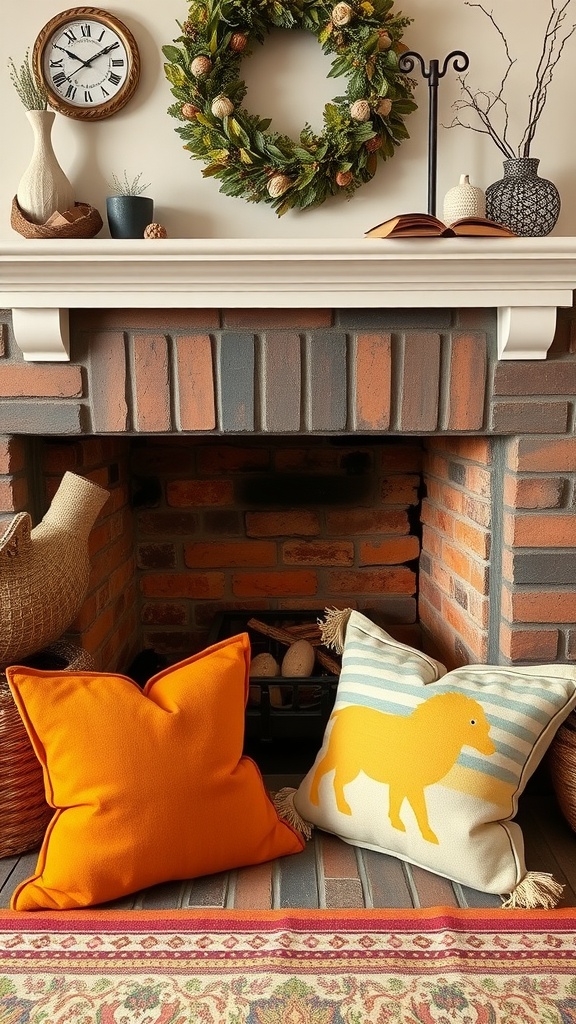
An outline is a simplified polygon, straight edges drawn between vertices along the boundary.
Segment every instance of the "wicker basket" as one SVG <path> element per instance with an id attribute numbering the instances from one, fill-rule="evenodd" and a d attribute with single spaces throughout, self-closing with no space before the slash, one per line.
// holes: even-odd
<path id="1" fill-rule="evenodd" d="M 51 226 L 33 223 L 26 218 L 17 201 L 15 196 L 12 201 L 11 216 L 11 225 L 13 229 L 24 237 L 33 239 L 66 238 L 87 238 L 95 236 L 103 226 L 102 218 L 98 210 L 88 204 L 82 203 L 75 203 L 75 209 L 81 216 L 69 223 L 61 223 L 57 226 Z"/>
<path id="2" fill-rule="evenodd" d="M 576 712 L 573 712 L 558 730 L 551 746 L 549 756 L 549 764 L 552 783 L 560 809 L 573 830 L 576 831 Z"/>
<path id="3" fill-rule="evenodd" d="M 43 773 L 13 699 L 5 674 L 0 671 L 0 858 L 17 855 L 40 845 L 47 825 L 54 810 L 48 806 L 45 799 Z M 88 671 L 93 669 L 93 661 L 89 653 L 66 641 L 58 641 L 37 654 L 24 660 L 24 665 L 51 670 Z"/>

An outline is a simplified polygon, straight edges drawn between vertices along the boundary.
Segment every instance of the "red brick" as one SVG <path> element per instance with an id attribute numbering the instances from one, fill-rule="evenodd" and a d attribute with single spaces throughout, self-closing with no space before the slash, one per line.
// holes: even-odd
<path id="1" fill-rule="evenodd" d="M 553 623 L 573 623 L 576 619 L 576 592 L 564 591 L 531 591 L 511 592 L 504 586 L 502 592 L 502 608 L 504 617 L 512 622 L 523 623 L 533 622 L 538 624 Z"/>
<path id="2" fill-rule="evenodd" d="M 145 603 L 142 608 L 141 613 L 141 622 L 145 625 L 186 625 L 188 621 L 188 611 L 186 605 L 173 602 L 157 602 L 155 603 Z"/>
<path id="3" fill-rule="evenodd" d="M 488 502 L 479 500 L 466 495 L 464 495 L 462 505 L 462 514 L 479 525 L 487 527 L 491 525 L 492 517 L 491 507 Z"/>
<path id="4" fill-rule="evenodd" d="M 212 443 L 206 447 L 200 447 L 197 451 L 197 467 L 199 472 L 209 475 L 218 475 L 233 472 L 247 472 L 268 470 L 270 466 L 270 452 L 268 448 L 260 447 L 248 447 L 226 446 Z"/>
<path id="5" fill-rule="evenodd" d="M 302 570 L 288 571 L 284 570 L 280 572 L 239 573 L 232 576 L 232 592 L 237 597 L 281 597 L 285 595 L 315 595 L 318 590 L 318 582 L 316 573 Z"/>
<path id="6" fill-rule="evenodd" d="M 321 837 L 321 854 L 324 877 L 335 878 L 348 878 L 352 879 L 358 877 L 358 867 L 354 848 L 336 837 L 322 832 Z"/>
<path id="7" fill-rule="evenodd" d="M 246 512 L 246 532 L 248 537 L 256 537 L 307 536 L 316 536 L 321 532 L 320 521 L 317 513 L 300 510 L 289 510 L 276 512 Z"/>
<path id="8" fill-rule="evenodd" d="M 359 558 L 359 564 L 363 566 L 368 565 L 398 565 L 412 560 L 419 557 L 420 551 L 420 545 L 419 538 L 415 536 L 409 536 L 398 538 L 387 538 L 380 541 L 366 541 L 360 543 Z"/>
<path id="9" fill-rule="evenodd" d="M 505 504 L 514 508 L 556 508 L 560 507 L 566 482 L 564 478 L 556 477 L 517 477 L 508 473 L 505 477 L 504 490 L 504 498 Z"/>
<path id="10" fill-rule="evenodd" d="M 480 497 L 489 498 L 491 494 L 491 476 L 489 472 L 482 468 L 475 466 L 468 466 L 466 472 L 466 485 L 469 490 Z"/>
<path id="11" fill-rule="evenodd" d="M 10 478 L 6 479 L 0 479 L 0 510 L 4 512 L 20 512 L 27 510 L 28 500 L 28 490 L 27 481 L 23 478 Z"/>
<path id="12" fill-rule="evenodd" d="M 122 333 L 97 331 L 91 335 L 89 341 L 91 355 L 89 371 L 89 391 L 92 407 L 93 428 L 95 432 L 112 433 L 122 432 L 128 430 L 128 409 L 126 399 L 126 371 L 124 337 Z"/>
<path id="13" fill-rule="evenodd" d="M 470 523 L 456 520 L 454 524 L 454 539 L 461 544 L 482 558 L 487 559 L 490 553 L 490 547 L 491 533 L 487 530 L 477 528 Z"/>
<path id="14" fill-rule="evenodd" d="M 508 658 L 512 661 L 532 661 L 553 662 L 556 658 L 558 653 L 559 631 L 554 629 L 511 629 L 507 623 L 502 623 L 500 629 L 500 649 L 503 656 Z"/>
<path id="15" fill-rule="evenodd" d="M 426 449 L 432 452 L 443 451 L 467 460 L 479 463 L 488 466 L 491 462 L 492 442 L 490 438 L 475 436 L 468 437 L 448 436 L 436 436 L 426 439 Z"/>
<path id="16" fill-rule="evenodd" d="M 576 533 L 573 514 L 556 515 L 550 514 L 541 514 L 513 515 L 505 512 L 504 523 L 504 537 L 505 543 L 520 547 L 539 547 L 543 548 L 564 547 L 576 547 Z"/>
<path id="17" fill-rule="evenodd" d="M 489 569 L 487 564 L 476 560 L 460 547 L 445 542 L 442 547 L 442 553 L 446 566 L 458 576 L 472 586 L 478 593 L 488 594 Z"/>
<path id="18" fill-rule="evenodd" d="M 525 437 L 511 441 L 508 450 L 508 466 L 512 469 L 519 472 L 538 471 L 547 473 L 556 472 L 576 472 L 576 438 L 541 438 Z"/>
<path id="19" fill-rule="evenodd" d="M 5 365 L 0 367 L 0 397 L 45 397 L 56 398 L 79 397 L 83 394 L 81 370 L 79 366 L 69 365 L 45 365 L 34 363 L 27 364 Z"/>
<path id="20" fill-rule="evenodd" d="M 450 512 L 434 506 L 426 499 L 422 502 L 421 517 L 421 521 L 425 524 L 430 526 L 436 529 L 447 537 L 452 537 L 454 534 L 456 521 L 454 516 Z"/>
<path id="21" fill-rule="evenodd" d="M 169 542 L 162 544 L 142 544 L 138 545 L 137 558 L 139 568 L 160 569 L 168 569 L 176 567 L 176 553 L 175 546 Z"/>
<path id="22" fill-rule="evenodd" d="M 348 536 L 360 534 L 381 533 L 409 534 L 409 524 L 407 511 L 401 510 L 360 508 L 338 511 L 327 511 L 326 516 L 327 533 Z"/>
<path id="23" fill-rule="evenodd" d="M 416 577 L 413 571 L 405 567 L 398 567 L 390 569 L 369 570 L 371 569 L 331 571 L 327 574 L 327 581 L 328 591 L 332 594 L 350 593 L 355 594 L 406 594 L 413 595 L 416 591 Z"/>
<path id="24" fill-rule="evenodd" d="M 155 573 L 140 575 L 140 588 L 143 595 L 148 598 L 173 598 L 216 599 L 224 597 L 225 579 L 224 573 L 192 573 L 188 572 L 167 574 Z"/>
<path id="25" fill-rule="evenodd" d="M 449 380 L 448 412 L 446 426 L 447 430 L 479 430 L 483 427 L 486 383 L 486 340 L 484 335 L 456 334 L 452 338 Z"/>
<path id="26" fill-rule="evenodd" d="M 464 492 L 451 485 L 445 484 L 433 478 L 429 478 L 426 485 L 427 497 L 429 501 L 450 511 L 461 512 L 464 498 Z"/>
<path id="27" fill-rule="evenodd" d="M 355 365 L 356 369 L 355 426 L 357 430 L 388 430 L 390 423 L 391 401 L 391 336 L 387 334 L 361 334 L 357 336 Z"/>
<path id="28" fill-rule="evenodd" d="M 17 437 L 0 437 L 0 474 L 16 473 L 22 471 L 25 465 L 25 448 L 23 440 Z"/>
<path id="29" fill-rule="evenodd" d="M 141 335 L 135 335 L 133 340 L 134 352 L 134 364 L 133 373 L 135 393 L 135 402 L 134 417 L 136 429 L 141 432 L 165 432 L 171 430 L 169 372 L 167 342 L 163 335 Z"/>
<path id="30" fill-rule="evenodd" d="M 381 447 L 381 468 L 385 474 L 395 471 L 408 472 L 419 472 L 422 467 L 424 452 L 422 445 L 412 444 L 392 444 Z"/>
<path id="31" fill-rule="evenodd" d="M 136 308 L 132 309 L 109 309 L 77 310 L 71 312 L 71 324 L 75 332 L 87 329 L 127 331 L 142 330 L 146 329 L 168 333 L 186 331 L 197 329 L 217 329 L 220 325 L 219 311 L 210 309 L 153 309 Z"/>
<path id="32" fill-rule="evenodd" d="M 572 395 L 576 393 L 576 364 L 572 361 L 547 360 L 530 361 L 498 362 L 495 367 L 494 380 L 494 394 L 499 395 L 535 396 L 550 395 Z"/>
<path id="33" fill-rule="evenodd" d="M 219 540 L 210 542 L 189 543 L 184 545 L 184 561 L 187 566 L 193 568 L 262 567 L 276 566 L 277 562 L 277 548 L 275 542 L 252 540 L 225 541 Z"/>
<path id="34" fill-rule="evenodd" d="M 208 335 L 192 335 L 177 338 L 175 342 L 178 373 L 178 401 L 181 429 L 186 431 L 191 430 L 213 430 L 216 426 L 216 418 L 211 340 Z"/>
<path id="35" fill-rule="evenodd" d="M 223 319 L 225 328 L 256 329 L 267 329 L 310 330 L 318 328 L 327 328 L 332 326 L 332 311 L 328 309 L 297 309 L 284 308 L 280 309 L 227 309 L 223 311 Z"/>
<path id="36" fill-rule="evenodd" d="M 297 448 L 279 448 L 273 454 L 275 469 L 280 472 L 292 472 L 329 471 L 338 469 L 340 452 L 333 448 L 318 447 L 313 444 Z"/>
<path id="37" fill-rule="evenodd" d="M 478 660 L 486 660 L 485 652 L 487 648 L 487 633 L 479 628 L 460 607 L 447 597 L 442 601 L 442 614 L 446 622 L 451 625 L 457 634 L 470 649 L 478 656 Z"/>
<path id="38" fill-rule="evenodd" d="M 272 862 L 240 868 L 237 872 L 234 893 L 234 910 L 269 910 L 272 906 Z"/>
<path id="39" fill-rule="evenodd" d="M 534 401 L 501 401 L 493 400 L 491 415 L 491 429 L 494 433 L 509 434 L 523 433 L 529 428 L 532 432 L 553 434 L 564 433 L 567 429 L 570 410 L 570 404 L 566 401 Z"/>
<path id="40" fill-rule="evenodd" d="M 417 505 L 419 501 L 418 493 L 418 489 L 420 482 L 420 477 L 415 475 L 395 474 L 396 475 L 387 476 L 382 479 L 380 485 L 380 500 L 385 504 L 408 505 Z"/>
<path id="41" fill-rule="evenodd" d="M 354 560 L 354 544 L 349 541 L 328 541 L 317 540 L 313 541 L 287 541 L 282 546 L 282 561 L 288 565 L 314 565 L 321 566 L 352 565 Z"/>
<path id="42" fill-rule="evenodd" d="M 166 495 L 168 506 L 182 508 L 202 506 L 219 506 L 232 504 L 234 496 L 232 481 L 227 480 L 175 480 L 167 482 Z"/>
<path id="43" fill-rule="evenodd" d="M 438 424 L 438 412 L 440 365 L 440 336 L 432 332 L 420 333 L 407 333 L 404 340 L 404 354 L 399 415 L 401 431 L 416 431 L 423 432 L 434 431 Z"/>

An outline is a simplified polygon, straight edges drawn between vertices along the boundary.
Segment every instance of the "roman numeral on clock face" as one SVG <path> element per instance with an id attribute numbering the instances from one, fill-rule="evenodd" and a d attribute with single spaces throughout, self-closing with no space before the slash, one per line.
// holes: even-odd
<path id="1" fill-rule="evenodd" d="M 91 103 L 92 101 L 92 95 L 90 91 L 86 90 L 85 89 L 84 95 L 84 99 L 86 103 Z"/>
<path id="2" fill-rule="evenodd" d="M 114 73 L 115 72 L 110 72 L 108 76 L 109 81 L 115 86 L 119 84 L 121 80 L 120 76 Z"/>
<path id="3" fill-rule="evenodd" d="M 70 83 L 66 92 L 66 98 L 73 99 L 75 98 L 77 90 L 77 88 Z"/>
<path id="4" fill-rule="evenodd" d="M 81 32 L 83 37 L 91 37 L 91 28 L 90 24 L 86 24 L 81 26 Z"/>
<path id="5" fill-rule="evenodd" d="M 112 59 L 111 63 L 113 67 L 123 67 L 124 65 L 124 60 L 122 59 Z"/>
<path id="6" fill-rule="evenodd" d="M 50 68 L 63 68 L 63 59 L 55 60 L 50 59 Z"/>
<path id="7" fill-rule="evenodd" d="M 56 87 L 60 88 L 66 81 L 66 77 L 63 71 L 58 71 L 53 77 L 53 81 Z"/>
<path id="8" fill-rule="evenodd" d="M 64 34 L 69 43 L 75 42 L 77 38 L 72 30 L 67 30 Z"/>

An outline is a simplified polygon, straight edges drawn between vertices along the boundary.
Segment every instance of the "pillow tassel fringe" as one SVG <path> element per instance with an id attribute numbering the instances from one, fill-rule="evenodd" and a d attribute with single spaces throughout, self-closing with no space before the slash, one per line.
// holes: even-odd
<path id="1" fill-rule="evenodd" d="M 503 908 L 512 909 L 551 909 L 555 908 L 564 889 L 564 885 L 556 881 L 550 873 L 529 871 L 525 876 L 502 904 Z"/>
<path id="2" fill-rule="evenodd" d="M 274 796 L 273 803 L 280 818 L 309 840 L 312 834 L 312 828 L 311 824 L 303 819 L 297 810 L 294 804 L 294 796 L 297 789 L 286 787 L 277 792 Z"/>
<path id="3" fill-rule="evenodd" d="M 331 648 L 338 654 L 343 654 L 346 629 L 351 614 L 353 609 L 349 608 L 342 609 L 332 608 L 325 608 L 325 620 L 318 620 L 322 642 L 326 647 Z"/>

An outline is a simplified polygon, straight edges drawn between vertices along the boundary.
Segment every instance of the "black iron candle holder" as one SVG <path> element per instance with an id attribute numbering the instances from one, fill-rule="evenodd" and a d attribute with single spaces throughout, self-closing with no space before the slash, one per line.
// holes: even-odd
<path id="1" fill-rule="evenodd" d="M 437 142 L 438 86 L 440 79 L 446 75 L 450 62 L 456 71 L 463 72 L 469 67 L 469 57 L 465 52 L 455 50 L 446 56 L 441 67 L 438 59 L 431 59 L 427 68 L 423 56 L 415 51 L 407 51 L 400 57 L 399 68 L 404 73 L 413 72 L 416 62 L 419 63 L 422 76 L 428 81 L 429 97 L 428 142 L 428 213 L 435 216 L 436 212 L 437 166 Z"/>

